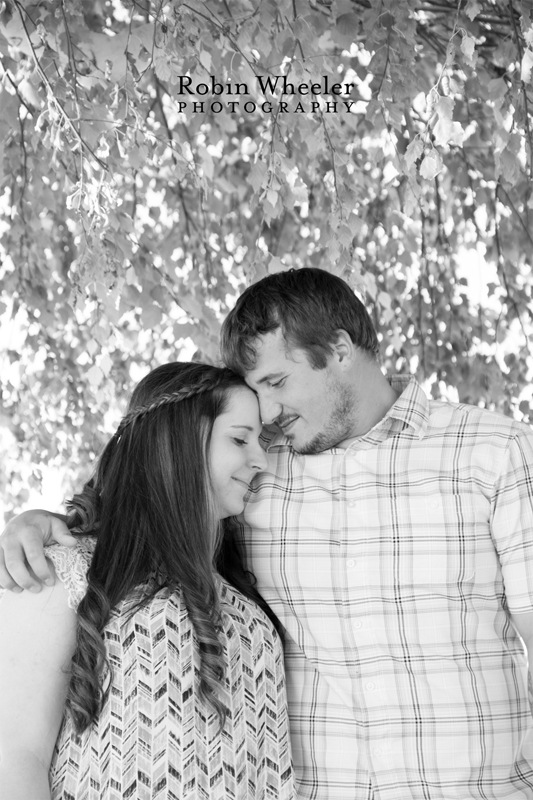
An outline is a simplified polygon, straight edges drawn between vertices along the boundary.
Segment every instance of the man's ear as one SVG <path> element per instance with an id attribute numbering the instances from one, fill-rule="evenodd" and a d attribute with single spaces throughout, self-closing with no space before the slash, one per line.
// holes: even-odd
<path id="1" fill-rule="evenodd" d="M 337 332 L 337 339 L 332 343 L 333 353 L 333 357 L 342 369 L 346 369 L 352 366 L 356 358 L 357 352 L 357 348 L 351 339 L 350 335 L 343 329 L 339 329 Z"/>

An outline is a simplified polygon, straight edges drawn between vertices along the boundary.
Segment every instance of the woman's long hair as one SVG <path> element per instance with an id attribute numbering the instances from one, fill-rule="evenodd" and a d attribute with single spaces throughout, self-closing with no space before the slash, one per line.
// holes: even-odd
<path id="1" fill-rule="evenodd" d="M 217 634 L 220 617 L 215 574 L 215 563 L 228 580 L 259 603 L 272 616 L 253 586 L 253 577 L 243 569 L 238 546 L 229 527 L 218 523 L 208 470 L 208 451 L 213 423 L 225 409 L 232 390 L 245 386 L 241 378 L 228 370 L 206 365 L 176 362 L 158 367 L 142 380 L 133 393 L 126 415 L 100 457 L 91 480 L 69 503 L 69 527 L 79 533 L 96 535 L 96 549 L 87 575 L 88 589 L 78 608 L 78 635 L 67 702 L 77 732 L 83 731 L 98 716 L 110 685 L 103 680 L 110 670 L 102 634 L 114 608 L 125 599 L 133 601 L 132 610 L 141 607 L 163 589 L 180 590 L 195 631 L 200 657 L 199 694 L 217 713 L 222 727 L 227 712 L 216 691 L 224 675 L 223 648 Z"/>

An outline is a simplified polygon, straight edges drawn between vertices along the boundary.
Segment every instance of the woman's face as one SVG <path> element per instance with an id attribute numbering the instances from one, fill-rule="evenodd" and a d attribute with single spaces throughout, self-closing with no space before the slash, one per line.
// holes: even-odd
<path id="1" fill-rule="evenodd" d="M 229 396 L 226 410 L 216 418 L 213 426 L 209 451 L 209 469 L 217 507 L 219 519 L 241 513 L 244 506 L 244 497 L 255 474 L 266 467 L 266 458 L 258 440 L 261 429 L 258 404 L 255 394 L 246 387 L 232 389 Z"/>

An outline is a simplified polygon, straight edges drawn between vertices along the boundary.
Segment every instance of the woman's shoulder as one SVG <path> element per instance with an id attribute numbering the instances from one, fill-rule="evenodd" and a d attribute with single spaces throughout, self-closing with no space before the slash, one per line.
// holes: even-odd
<path id="1" fill-rule="evenodd" d="M 132 618 L 132 610 L 135 609 L 133 617 L 137 623 L 143 618 L 153 624 L 157 623 L 164 624 L 174 624 L 183 627 L 192 625 L 184 590 L 178 586 L 174 588 L 163 587 L 152 595 L 146 602 L 141 598 L 146 591 L 147 586 L 143 584 L 134 591 L 114 610 L 117 617 Z M 272 622 L 254 600 L 248 597 L 218 574 L 216 580 L 221 611 L 230 618 L 233 624 L 246 630 L 260 627 L 269 635 L 277 636 Z"/>
<path id="2" fill-rule="evenodd" d="M 56 544 L 45 547 L 45 555 L 52 562 L 57 578 L 64 584 L 68 597 L 68 603 L 71 608 L 76 609 L 87 590 L 87 583 L 86 574 L 91 562 L 96 542 L 95 537 L 78 537 L 75 546 L 68 546 Z"/>
<path id="3" fill-rule="evenodd" d="M 253 631 L 259 627 L 262 631 L 261 636 L 267 635 L 270 638 L 277 639 L 278 635 L 272 622 L 264 612 L 254 600 L 246 596 L 225 580 L 221 578 L 220 598 L 222 610 L 230 616 L 234 624 L 245 626 L 246 629 Z"/>

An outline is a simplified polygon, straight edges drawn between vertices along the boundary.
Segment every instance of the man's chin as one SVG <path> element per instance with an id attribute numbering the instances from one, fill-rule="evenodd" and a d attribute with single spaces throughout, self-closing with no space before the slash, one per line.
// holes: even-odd
<path id="1" fill-rule="evenodd" d="M 302 441 L 302 439 L 297 432 L 290 429 L 286 432 L 282 429 L 281 429 L 284 435 L 290 443 L 292 449 L 299 455 L 315 455 L 335 445 L 326 440 L 325 434 L 319 434 L 309 441 Z"/>
<path id="2" fill-rule="evenodd" d="M 307 444 L 299 441 L 295 434 L 291 432 L 283 432 L 285 437 L 289 442 L 292 448 L 296 453 L 301 454 L 307 454 L 306 452 Z"/>
<path id="3" fill-rule="evenodd" d="M 320 453 L 324 448 L 317 442 L 312 441 L 310 442 L 301 442 L 297 440 L 294 436 L 287 436 L 290 442 L 292 448 L 297 454 L 302 455 L 314 455 Z"/>
<path id="4" fill-rule="evenodd" d="M 332 441 L 323 434 L 319 434 L 312 439 L 306 442 L 303 442 L 293 435 L 287 435 L 293 450 L 300 455 L 316 455 L 336 446 L 337 442 L 336 441 Z"/>

